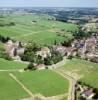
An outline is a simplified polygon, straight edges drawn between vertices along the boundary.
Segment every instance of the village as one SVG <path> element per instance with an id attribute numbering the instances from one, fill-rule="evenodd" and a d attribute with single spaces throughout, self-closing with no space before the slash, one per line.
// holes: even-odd
<path id="1" fill-rule="evenodd" d="M 69 57 L 69 56 L 82 58 L 83 59 L 92 61 L 97 62 L 98 62 L 98 35 L 96 34 L 91 35 L 93 36 L 86 38 L 88 39 L 82 38 L 84 39 L 77 39 L 76 41 L 76 39 L 72 42 L 70 47 L 62 46 L 61 44 L 53 45 L 52 47 L 53 51 L 59 52 L 62 56 L 64 56 Z M 15 44 L 12 40 L 8 40 L 7 44 L 6 42 L 5 45 L 5 50 L 8 55 L 15 60 L 21 60 L 21 59 L 20 55 L 24 54 L 26 45 L 27 45 L 26 43 L 24 44 L 18 41 L 15 42 Z M 47 47 L 40 47 L 42 48 L 38 51 L 36 51 L 36 55 L 40 55 L 42 58 L 43 59 L 49 57 L 47 56 L 51 56 L 51 50 Z"/>
<path id="2" fill-rule="evenodd" d="M 53 10 L 50 15 L 53 13 L 53 16 L 51 17 L 43 14 L 45 10 L 38 9 L 38 12 L 34 11 L 33 13 L 28 16 L 29 13 L 21 14 L 20 15 L 16 14 L 13 18 L 16 16 L 18 21 L 14 20 L 9 21 L 5 23 L 2 22 L 0 28 L 9 27 L 9 30 L 11 27 L 11 30 L 15 29 L 15 33 L 13 30 L 12 32 L 8 31 L 7 30 L 8 34 L 6 32 L 6 34 L 1 31 L 0 36 L 0 41 L 1 45 L 0 52 L 0 65 L 1 69 L 0 70 L 2 75 L 2 70 L 6 76 L 5 72 L 9 73 L 8 74 L 8 77 L 13 77 L 13 75 L 26 87 L 36 98 L 36 96 L 39 92 L 41 96 L 42 97 L 46 98 L 40 100 L 97 100 L 98 98 L 98 73 L 97 75 L 98 69 L 98 27 L 97 22 L 98 24 L 98 18 L 95 18 L 92 13 L 91 15 L 82 14 L 82 10 L 75 10 L 73 13 L 73 17 L 69 11 L 65 11 Z M 46 92 L 45 90 L 50 91 L 45 96 Z M 5 93 L 6 89 L 3 94 L 7 94 L 11 97 L 8 93 Z M 36 87 L 38 91 L 34 90 L 35 86 Z M 61 80 L 57 79 L 57 77 L 63 79 Z M 32 93 L 33 89 L 36 94 Z M 17 36 L 17 31 L 18 33 L 19 31 L 19 36 Z M 8 81 L 11 79 L 7 78 L 4 81 L 8 79 Z M 60 99 L 59 97 L 63 98 L 64 95 L 64 99 Z M 88 12 L 84 10 L 85 13 L 89 13 Z M 76 16 L 81 15 L 80 18 Z M 17 27 L 17 22 L 19 25 L 19 27 Z M 28 19 L 27 23 L 24 22 Z M 40 15 L 39 12 L 43 12 Z M 20 20 L 24 21 L 20 23 Z M 2 26 L 3 23 L 6 26 Z M 48 86 L 46 86 L 42 84 L 46 84 Z M 40 93 L 40 91 L 42 87 L 42 91 Z M 66 16 L 62 15 L 65 13 Z M 11 95 L 14 93 L 13 90 Z M 26 81 L 27 83 L 29 85 L 26 85 Z M 10 24 L 14 24 L 15 25 L 10 25 Z M 11 100 L 15 100 L 13 99 L 8 99 Z M 55 73 L 54 75 L 51 73 Z M 1 74 L 1 78 L 2 80 L 2 76 Z M 30 10 L 29 8 L 27 11 Z M 15 12 L 18 13 L 18 11 Z M 31 94 L 30 97 L 32 97 Z M 50 97 L 50 99 L 47 98 Z M 71 9 L 70 12 L 72 11 Z M 75 13 L 77 12 L 78 14 Z M 47 35 L 52 35 L 50 36 Z M 50 73 L 49 75 L 47 74 Z M 60 84 L 58 83 L 61 82 Z M 26 99 L 21 99 L 24 100 Z M 53 99 L 52 98 L 53 95 Z"/>
<path id="3" fill-rule="evenodd" d="M 75 57 L 77 57 L 77 58 L 86 60 L 96 63 L 98 63 L 98 35 L 93 33 L 91 37 L 81 39 L 77 39 L 76 41 L 76 39 L 72 42 L 70 47 L 67 47 L 60 44 L 54 45 L 50 48 L 48 47 L 42 46 L 44 47 L 40 47 L 40 49 L 39 49 L 34 52 L 36 56 L 41 57 L 41 61 L 47 58 L 52 56 L 54 54 L 52 53 L 51 52 L 51 48 L 52 48 L 53 51 L 61 54 L 63 58 L 59 60 L 55 63 L 52 63 L 48 65 L 44 65 L 46 64 L 41 62 L 40 63 L 36 64 L 38 63 L 32 63 L 34 64 L 34 68 L 40 70 L 45 69 L 47 68 L 52 69 L 56 68 L 55 64 L 57 63 L 57 64 L 61 62 L 61 64 L 64 59 L 65 61 L 65 58 L 71 59 Z M 25 52 L 27 44 L 25 43 L 20 42 L 18 41 L 14 42 L 11 40 L 7 40 L 9 41 L 5 43 L 5 50 L 8 55 L 15 61 L 17 61 L 25 63 L 30 63 L 27 61 L 22 61 L 21 58 L 21 54 L 22 56 Z M 81 83 L 77 83 L 75 88 L 76 94 L 78 93 L 82 99 L 85 98 L 88 100 L 92 100 L 92 99 L 96 94 L 96 89 L 92 88 L 94 87 L 89 87 L 88 85 Z M 32 69 L 30 65 L 30 70 Z M 26 70 L 28 69 L 27 67 Z"/>

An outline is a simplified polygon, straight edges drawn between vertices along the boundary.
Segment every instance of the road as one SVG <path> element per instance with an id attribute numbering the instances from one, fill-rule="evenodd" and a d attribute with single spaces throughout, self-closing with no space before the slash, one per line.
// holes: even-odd
<path id="1" fill-rule="evenodd" d="M 57 69 L 57 68 L 65 65 L 66 63 L 66 55 L 63 59 L 63 60 L 56 64 L 49 66 L 48 67 L 48 68 L 62 76 L 68 79 L 70 83 L 69 91 L 68 100 L 75 100 L 75 85 L 77 82 L 76 78 L 72 75 L 71 74 L 69 75 L 66 71 L 61 69 Z"/>
<path id="2" fill-rule="evenodd" d="M 75 100 L 75 85 L 77 81 L 74 77 L 68 74 L 63 70 L 59 69 L 60 70 L 52 70 L 55 72 L 64 77 L 68 79 L 70 83 L 69 91 L 68 95 L 69 93 L 68 97 L 68 100 Z"/>

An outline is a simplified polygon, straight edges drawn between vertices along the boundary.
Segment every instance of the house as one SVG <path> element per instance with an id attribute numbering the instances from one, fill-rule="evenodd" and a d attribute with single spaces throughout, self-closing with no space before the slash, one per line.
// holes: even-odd
<path id="1" fill-rule="evenodd" d="M 81 94 L 82 97 L 86 98 L 86 100 L 92 100 L 92 98 L 93 98 L 95 94 L 94 95 L 93 89 L 86 89 L 88 90 L 84 90 Z"/>
<path id="2" fill-rule="evenodd" d="M 25 48 L 22 47 L 20 43 L 19 41 L 18 43 L 18 41 L 14 43 L 12 40 L 9 40 L 5 45 L 5 50 L 8 55 L 13 58 L 16 56 L 18 56 L 24 53 L 25 49 Z"/>
<path id="3" fill-rule="evenodd" d="M 8 53 L 10 57 L 13 57 L 14 56 L 14 52 L 15 48 L 14 44 L 12 40 L 10 40 L 5 44 L 5 48 L 7 55 Z"/>
<path id="4" fill-rule="evenodd" d="M 40 64 L 36 66 L 38 70 L 42 70 L 45 69 L 45 65 L 44 64 Z"/>
<path id="5" fill-rule="evenodd" d="M 25 48 L 18 48 L 16 49 L 17 55 L 21 55 L 24 54 L 25 50 Z"/>
<path id="6" fill-rule="evenodd" d="M 94 52 L 95 51 L 96 43 L 96 39 L 92 37 L 93 38 L 88 38 L 86 41 L 86 47 L 87 51 Z"/>
<path id="7" fill-rule="evenodd" d="M 68 47 L 66 50 L 67 56 L 76 56 L 77 52 L 77 49 L 72 47 Z"/>
<path id="8" fill-rule="evenodd" d="M 57 52 L 58 52 L 64 56 L 67 52 L 66 51 L 66 47 L 65 47 L 61 45 L 55 45 L 54 47 L 53 45 L 53 50 Z"/>
<path id="9" fill-rule="evenodd" d="M 43 59 L 49 57 L 47 56 L 51 56 L 51 53 L 49 48 L 48 47 L 44 47 L 40 49 L 42 50 L 41 51 L 37 51 L 36 53 L 37 57 L 39 54 L 42 58 Z"/>

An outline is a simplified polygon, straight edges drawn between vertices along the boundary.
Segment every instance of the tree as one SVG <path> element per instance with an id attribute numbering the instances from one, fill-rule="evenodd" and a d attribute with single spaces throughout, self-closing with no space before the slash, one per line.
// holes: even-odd
<path id="1" fill-rule="evenodd" d="M 31 52 L 25 52 L 22 56 L 21 54 L 21 59 L 24 61 L 34 62 L 34 60 L 35 56 L 33 51 Z"/>
<path id="2" fill-rule="evenodd" d="M 46 65 L 50 65 L 55 64 L 62 60 L 63 60 L 63 56 L 58 52 L 54 51 L 51 52 L 51 58 L 49 55 L 48 57 L 44 59 L 44 64 Z"/>
<path id="3" fill-rule="evenodd" d="M 36 70 L 37 69 L 36 66 L 35 67 L 33 63 L 31 63 L 27 66 L 26 71 L 27 69 L 30 70 Z"/>
<path id="4" fill-rule="evenodd" d="M 93 32 L 92 31 L 86 32 L 88 31 L 83 30 L 81 26 L 79 26 L 79 28 L 77 32 L 74 32 L 73 36 L 77 39 L 80 39 L 84 37 L 86 38 L 91 36 Z"/>
<path id="5" fill-rule="evenodd" d="M 48 57 L 44 59 L 44 64 L 47 65 L 52 65 L 54 63 L 51 59 L 51 57 Z"/>
<path id="6" fill-rule="evenodd" d="M 15 23 L 14 22 L 10 22 L 9 25 L 10 26 L 15 26 Z"/>
<path id="7" fill-rule="evenodd" d="M 26 48 L 26 51 L 24 52 L 33 52 L 31 51 L 35 52 L 40 50 L 41 48 L 41 46 L 35 43 L 32 43 L 32 42 L 28 44 Z"/>
<path id="8" fill-rule="evenodd" d="M 6 43 L 8 40 L 12 40 L 8 37 L 5 37 L 1 35 L 0 36 L 0 40 L 2 43 Z"/>

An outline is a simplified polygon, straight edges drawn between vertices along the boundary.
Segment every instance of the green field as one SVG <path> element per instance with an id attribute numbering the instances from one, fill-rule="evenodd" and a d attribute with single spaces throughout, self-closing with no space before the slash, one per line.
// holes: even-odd
<path id="1" fill-rule="evenodd" d="M 19 86 L 21 85 L 19 85 L 15 82 L 16 81 L 12 79 L 8 74 L 9 73 L 0 72 L 0 92 L 1 90 L 0 95 L 0 100 L 18 100 L 29 97 L 29 95 Z"/>
<path id="2" fill-rule="evenodd" d="M 70 60 L 67 60 L 65 65 L 61 67 L 58 68 L 59 70 L 63 69 L 62 70 L 69 72 L 68 71 L 72 74 L 77 73 L 78 76 L 82 76 L 80 80 L 83 82 L 84 82 L 89 85 L 93 87 L 98 88 L 98 63 L 95 63 L 83 60 L 79 59 L 72 58 L 74 59 Z"/>
<path id="3" fill-rule="evenodd" d="M 23 73 L 17 73 L 15 74 L 21 82 L 25 84 L 25 86 L 26 86 L 34 93 L 40 93 L 45 96 L 50 96 L 57 95 L 61 94 L 66 93 L 68 92 L 69 84 L 69 82 L 59 75 L 53 72 L 48 70 L 43 70 L 45 71 L 40 71 L 28 72 L 21 74 Z"/>
<path id="4" fill-rule="evenodd" d="M 0 49 L 3 49 L 4 48 L 4 44 L 0 42 Z"/>
<path id="5" fill-rule="evenodd" d="M 5 13 L 4 18 L 0 18 L 0 22 L 4 21 L 5 24 L 5 22 L 8 23 L 13 22 L 16 24 L 12 26 L 6 26 L 6 25 L 2 27 L 1 25 L 0 28 L 0 34 L 4 36 L 8 36 L 12 38 L 12 39 L 24 41 L 26 42 L 27 41 L 32 41 L 43 44 L 53 44 L 56 39 L 57 42 L 61 42 L 68 39 L 68 38 L 72 38 L 73 38 L 72 34 L 69 32 L 67 31 L 74 31 L 78 29 L 77 26 L 77 25 L 66 23 L 61 22 L 52 20 L 48 20 L 54 17 L 52 17 L 47 15 L 41 14 L 10 14 L 6 15 Z M 64 31 L 63 33 L 66 35 L 67 38 L 60 36 L 57 35 L 57 32 L 61 32 L 61 30 L 65 30 Z"/>
<path id="6" fill-rule="evenodd" d="M 7 69 L 20 69 L 28 67 L 27 66 L 26 64 L 22 64 L 18 62 L 16 62 L 5 60 L 1 58 L 0 59 L 0 69 L 4 70 Z"/>
<path id="7" fill-rule="evenodd" d="M 17 78 L 17 79 L 25 85 L 33 94 L 37 94 L 40 93 L 45 96 L 52 96 L 61 94 L 68 93 L 69 84 L 68 80 L 57 74 L 56 73 L 49 70 L 42 70 L 44 71 L 39 71 L 23 72 L 17 72 L 19 71 L 13 72 L 12 71 L 6 72 L 2 72 L 0 71 L 0 88 L 2 92 L 0 92 L 0 100 L 20 100 L 24 98 L 28 98 L 30 97 L 27 92 L 25 92 L 22 88 L 15 80 L 10 77 L 9 73 L 13 73 Z M 27 65 L 19 63 L 19 62 L 8 61 L 3 59 L 0 59 L 0 70 L 1 70 L 18 69 L 25 68 Z"/>

